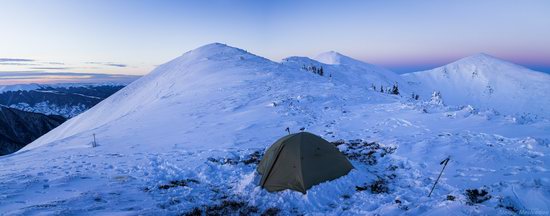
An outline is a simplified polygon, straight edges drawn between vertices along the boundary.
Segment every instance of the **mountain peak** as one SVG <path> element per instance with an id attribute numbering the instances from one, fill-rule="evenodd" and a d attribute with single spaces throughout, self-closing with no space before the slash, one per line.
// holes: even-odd
<path id="1" fill-rule="evenodd" d="M 520 66 L 494 56 L 490 55 L 486 53 L 478 53 L 463 58 L 456 61 L 450 64 L 465 64 L 482 66 L 485 65 L 493 65 L 500 64 L 512 66 L 521 67 Z"/>
<path id="2" fill-rule="evenodd" d="M 224 56 L 247 55 L 253 55 L 246 51 L 239 48 L 234 47 L 221 43 L 211 43 L 199 47 L 183 54 L 183 56 L 190 57 L 200 58 L 204 58 L 216 56 Z"/>
<path id="3" fill-rule="evenodd" d="M 329 51 L 320 54 L 315 57 L 314 59 L 322 63 L 327 64 L 335 65 L 344 64 L 344 62 L 352 60 L 355 61 L 357 61 L 349 57 L 335 51 Z"/>
<path id="4" fill-rule="evenodd" d="M 209 49 L 227 49 L 234 48 L 232 49 L 237 49 L 239 48 L 232 47 L 226 44 L 217 42 L 213 42 L 215 43 L 210 43 L 199 47 L 194 50 Z"/>

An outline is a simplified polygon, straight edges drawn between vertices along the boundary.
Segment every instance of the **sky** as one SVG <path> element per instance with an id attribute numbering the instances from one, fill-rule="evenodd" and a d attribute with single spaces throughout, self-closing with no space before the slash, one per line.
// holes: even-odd
<path id="1" fill-rule="evenodd" d="M 550 73 L 550 1 L 527 0 L 523 1 L 495 0 L 458 0 L 440 1 L 420 0 L 416 1 L 304 0 L 255 1 L 249 0 L 191 0 L 183 1 L 149 0 L 0 0 L 0 72 L 83 73 L 144 75 L 159 65 L 179 56 L 185 52 L 209 43 L 219 42 L 244 49 L 258 55 L 277 61 L 289 56 L 304 56 L 313 57 L 320 53 L 333 50 L 363 61 L 380 65 L 400 73 L 431 69 L 470 55 L 482 52 L 540 71 Z"/>

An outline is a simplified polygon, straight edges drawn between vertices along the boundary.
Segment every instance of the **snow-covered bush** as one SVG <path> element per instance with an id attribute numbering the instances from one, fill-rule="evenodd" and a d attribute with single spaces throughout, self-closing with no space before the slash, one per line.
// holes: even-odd
<path id="1" fill-rule="evenodd" d="M 439 105 L 443 106 L 445 105 L 443 101 L 443 99 L 441 94 L 442 93 L 438 91 L 434 91 L 431 96 L 430 103 L 434 105 Z"/>

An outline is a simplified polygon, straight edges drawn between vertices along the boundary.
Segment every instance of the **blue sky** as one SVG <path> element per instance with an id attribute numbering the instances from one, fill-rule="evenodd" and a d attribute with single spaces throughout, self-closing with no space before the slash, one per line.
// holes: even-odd
<path id="1" fill-rule="evenodd" d="M 432 68 L 472 54 L 483 52 L 541 71 L 550 73 L 550 1 L 516 1 L 501 0 L 487 1 L 467 0 L 457 1 L 361 1 L 357 0 L 321 1 L 306 0 L 294 1 L 287 0 L 277 1 L 227 1 L 107 0 L 84 0 L 80 1 L 62 0 L 0 0 L 0 71 L 78 72 L 120 74 L 145 74 L 156 66 L 176 57 L 187 51 L 208 43 L 219 42 L 242 48 L 277 61 L 285 57 L 296 55 L 312 57 L 319 53 L 334 50 L 367 62 L 381 65 L 400 73 Z M 25 59 L 30 61 L 7 61 Z"/>

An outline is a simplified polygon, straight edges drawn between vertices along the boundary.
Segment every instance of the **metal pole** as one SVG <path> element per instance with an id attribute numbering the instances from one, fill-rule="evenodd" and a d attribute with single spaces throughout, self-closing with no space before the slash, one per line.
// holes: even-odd
<path id="1" fill-rule="evenodd" d="M 94 132 L 93 137 L 93 147 L 96 147 L 97 146 L 95 134 Z"/>
<path id="2" fill-rule="evenodd" d="M 432 193 L 435 188 L 435 187 L 439 180 L 442 175 L 442 174 L 450 159 L 450 157 L 447 157 L 446 159 L 440 162 L 440 166 L 441 164 L 445 164 L 444 165 L 442 169 L 433 186 L 431 189 L 430 193 L 429 193 L 428 197 L 430 197 Z"/>

